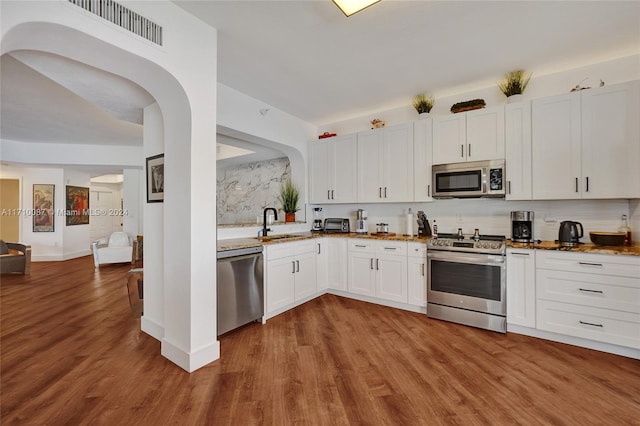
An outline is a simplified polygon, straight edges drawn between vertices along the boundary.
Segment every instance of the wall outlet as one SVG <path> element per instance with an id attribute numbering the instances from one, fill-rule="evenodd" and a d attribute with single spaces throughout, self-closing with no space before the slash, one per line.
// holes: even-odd
<path id="1" fill-rule="evenodd" d="M 557 221 L 558 220 L 554 217 L 550 216 L 545 216 L 544 218 L 544 222 L 549 223 L 556 223 Z"/>

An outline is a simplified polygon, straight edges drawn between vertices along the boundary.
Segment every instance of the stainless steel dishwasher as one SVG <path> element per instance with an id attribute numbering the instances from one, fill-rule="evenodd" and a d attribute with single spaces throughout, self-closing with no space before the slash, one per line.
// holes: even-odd
<path id="1" fill-rule="evenodd" d="M 264 314 L 263 258 L 263 246 L 258 246 L 217 252 L 217 332 L 218 336 L 253 321 L 260 320 Z"/>

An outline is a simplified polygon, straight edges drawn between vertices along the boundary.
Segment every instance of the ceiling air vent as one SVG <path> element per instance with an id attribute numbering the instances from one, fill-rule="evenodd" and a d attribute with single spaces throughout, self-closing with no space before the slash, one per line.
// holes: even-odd
<path id="1" fill-rule="evenodd" d="M 121 5 L 112 0 L 68 0 L 69 2 L 78 6 L 98 16 L 156 44 L 162 45 L 162 27 Z"/>

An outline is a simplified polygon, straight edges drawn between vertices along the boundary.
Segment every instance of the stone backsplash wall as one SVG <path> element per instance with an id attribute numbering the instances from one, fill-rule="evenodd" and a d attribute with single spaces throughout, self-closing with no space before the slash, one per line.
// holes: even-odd
<path id="1" fill-rule="evenodd" d="M 217 170 L 217 221 L 218 225 L 235 224 L 245 224 L 256 223 L 258 215 L 262 218 L 262 212 L 265 207 L 275 207 L 278 211 L 278 219 L 284 220 L 284 212 L 281 217 L 281 207 L 277 199 L 282 182 L 290 178 L 291 173 L 290 160 L 286 157 L 258 162 L 254 162 Z"/>

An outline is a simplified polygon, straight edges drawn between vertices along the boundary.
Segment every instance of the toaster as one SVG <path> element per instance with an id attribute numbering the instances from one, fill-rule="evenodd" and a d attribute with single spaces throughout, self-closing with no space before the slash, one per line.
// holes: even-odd
<path id="1" fill-rule="evenodd" d="M 329 233 L 349 233 L 350 231 L 349 219 L 345 218 L 326 218 L 324 224 L 324 232 Z"/>

